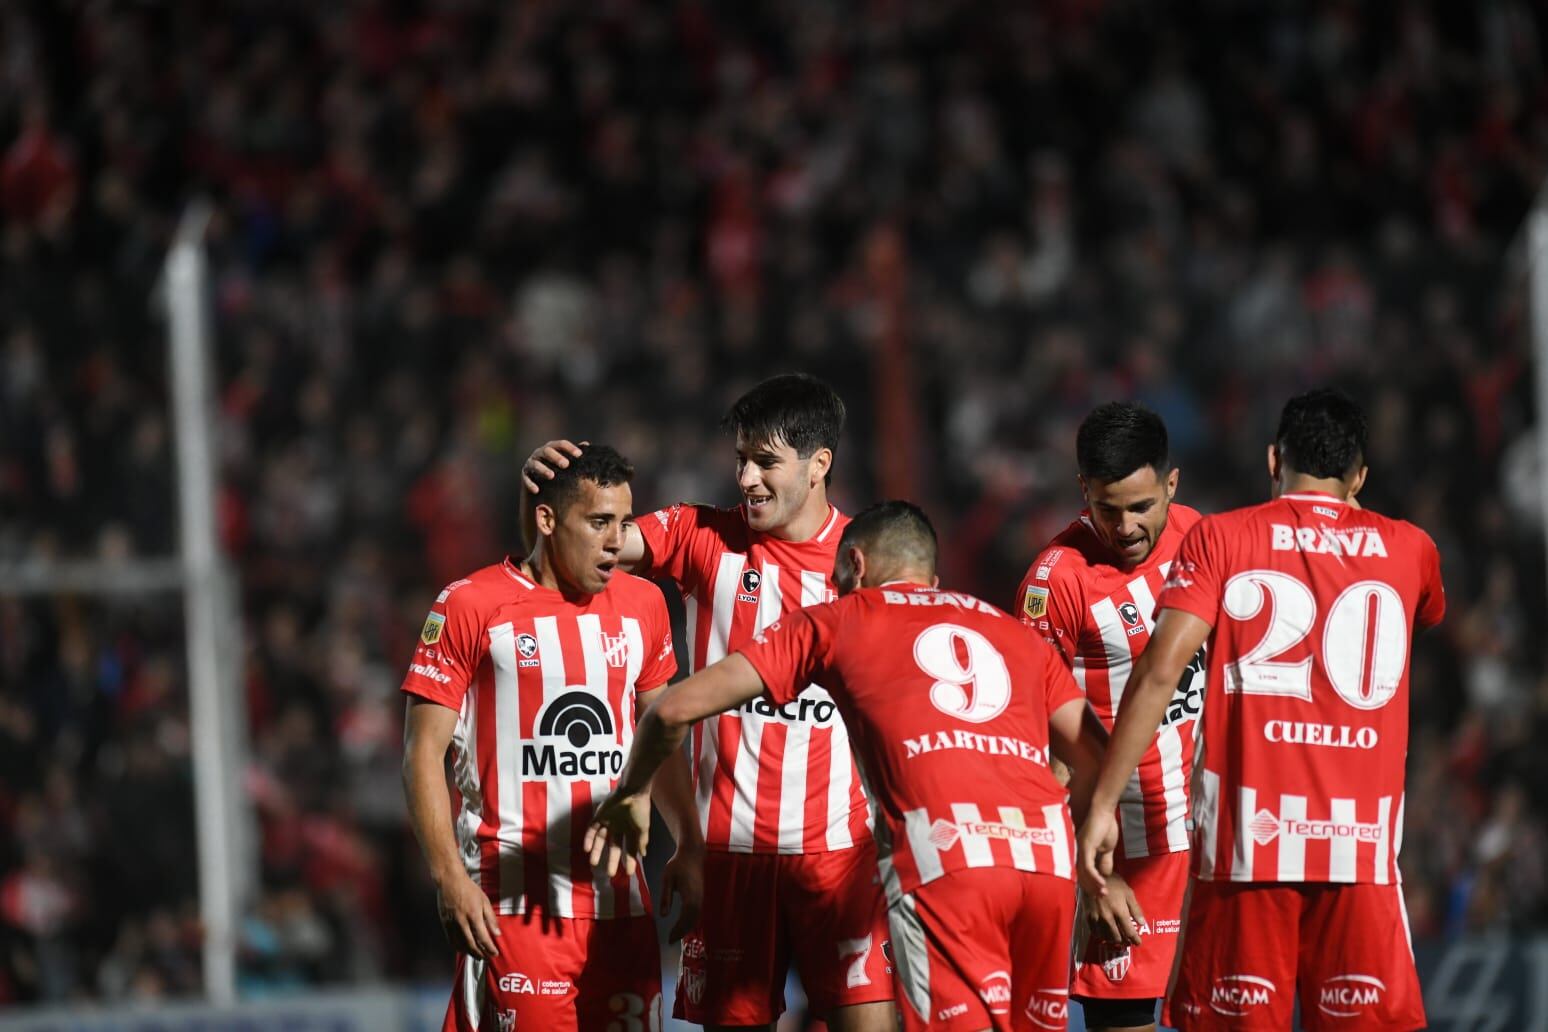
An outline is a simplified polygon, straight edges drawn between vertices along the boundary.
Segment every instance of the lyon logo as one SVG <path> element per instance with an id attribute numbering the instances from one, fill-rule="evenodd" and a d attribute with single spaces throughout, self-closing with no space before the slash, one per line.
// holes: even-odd
<path id="1" fill-rule="evenodd" d="M 1132 963 L 1131 947 L 1108 943 L 1102 943 L 1099 947 L 1098 956 L 1104 974 L 1111 982 L 1122 982 L 1130 970 Z"/>
<path id="2" fill-rule="evenodd" d="M 628 656 L 628 643 L 626 635 L 610 636 L 604 633 L 599 633 L 607 666 L 621 668 L 626 665 Z"/>

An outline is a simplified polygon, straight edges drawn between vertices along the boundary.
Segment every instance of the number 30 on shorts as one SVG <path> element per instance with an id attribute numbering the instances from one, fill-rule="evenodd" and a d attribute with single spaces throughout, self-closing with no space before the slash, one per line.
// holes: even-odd
<path id="1" fill-rule="evenodd" d="M 1368 711 L 1386 705 L 1396 693 L 1407 663 L 1409 625 L 1403 601 L 1391 584 L 1367 579 L 1348 586 L 1328 608 L 1321 645 L 1322 665 L 1336 693 L 1349 705 Z M 1310 636 L 1317 617 L 1317 602 L 1310 588 L 1299 579 L 1282 571 L 1257 570 L 1236 574 L 1226 583 L 1222 604 L 1227 617 L 1243 622 L 1256 618 L 1266 602 L 1272 607 L 1269 625 L 1262 638 L 1226 671 L 1225 691 L 1312 699 L 1311 676 L 1312 656 L 1289 662 L 1278 659 Z"/>
<path id="2" fill-rule="evenodd" d="M 607 1025 L 607 1032 L 660 1032 L 662 1024 L 662 998 L 660 994 L 654 995 L 648 1005 L 640 994 L 632 993 L 617 993 L 608 998 L 608 1006 L 613 1018 Z"/>

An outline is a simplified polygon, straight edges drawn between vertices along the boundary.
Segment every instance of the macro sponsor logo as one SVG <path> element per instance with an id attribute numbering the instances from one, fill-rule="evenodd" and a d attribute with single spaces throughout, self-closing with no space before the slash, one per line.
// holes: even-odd
<path id="1" fill-rule="evenodd" d="M 1207 646 L 1201 646 L 1182 673 L 1172 697 L 1168 703 L 1161 726 L 1172 726 L 1197 720 L 1202 710 L 1206 684 Z"/>
<path id="2" fill-rule="evenodd" d="M 744 716 L 760 716 L 767 719 L 775 719 L 789 723 L 807 723 L 819 726 L 826 726 L 834 722 L 836 715 L 836 704 L 823 692 L 819 695 L 809 689 L 795 699 L 784 702 L 777 706 L 765 696 L 759 696 L 747 701 L 738 710 Z"/>
<path id="3" fill-rule="evenodd" d="M 442 684 L 450 684 L 451 677 L 432 665 L 419 663 L 415 663 L 410 666 L 411 672 Z"/>
<path id="4" fill-rule="evenodd" d="M 1372 528 L 1341 530 L 1325 527 L 1292 527 L 1282 524 L 1271 524 L 1271 547 L 1277 551 L 1298 551 L 1303 553 L 1344 557 L 1388 557 L 1380 531 Z"/>
<path id="5" fill-rule="evenodd" d="M 1332 725 L 1280 720 L 1268 720 L 1263 727 L 1263 736 L 1269 743 L 1320 746 L 1324 747 L 1368 750 L 1376 748 L 1380 736 L 1374 728 L 1367 726 Z"/>
<path id="6" fill-rule="evenodd" d="M 502 992 L 520 995 L 537 995 L 536 986 L 531 978 L 520 972 L 515 972 L 501 976 L 498 982 L 498 988 Z"/>
<path id="7" fill-rule="evenodd" d="M 969 750 L 989 755 L 1013 757 L 1047 767 L 1046 752 L 1038 746 L 1015 737 L 979 734 L 963 729 L 930 732 L 915 738 L 904 738 L 906 759 L 944 750 Z"/>
<path id="8" fill-rule="evenodd" d="M 981 980 L 978 993 L 992 1015 L 1009 1015 L 1012 1000 L 1011 981 L 1008 972 L 1000 969 L 985 975 Z"/>
<path id="9" fill-rule="evenodd" d="M 1043 1028 L 1063 1030 L 1068 1027 L 1068 989 L 1035 989 L 1024 1010 L 1025 1015 L 1033 1024 Z"/>
<path id="10" fill-rule="evenodd" d="M 1344 974 L 1331 977 L 1324 982 L 1319 990 L 1318 1010 L 1329 1016 L 1343 1018 L 1360 1016 L 1364 1008 L 1380 1006 L 1385 988 L 1384 983 L 1375 977 L 1361 974 Z"/>
<path id="11" fill-rule="evenodd" d="M 538 718 L 536 740 L 522 744 L 522 773 L 524 777 L 616 778 L 622 769 L 626 750 L 616 741 L 611 712 L 599 698 L 582 688 L 570 688 L 547 703 Z"/>
<path id="12" fill-rule="evenodd" d="M 1210 1008 L 1219 1014 L 1231 1017 L 1246 1017 L 1257 1008 L 1271 1006 L 1276 987 L 1271 981 L 1254 975 L 1235 974 L 1216 978 L 1211 989 Z"/>
<path id="13" fill-rule="evenodd" d="M 1299 837 L 1303 839 L 1324 840 L 1351 838 L 1361 842 L 1375 843 L 1381 841 L 1385 833 L 1379 821 L 1370 823 L 1279 817 L 1267 809 L 1260 809 L 1249 824 L 1248 829 L 1256 843 L 1263 847 L 1280 835 Z"/>

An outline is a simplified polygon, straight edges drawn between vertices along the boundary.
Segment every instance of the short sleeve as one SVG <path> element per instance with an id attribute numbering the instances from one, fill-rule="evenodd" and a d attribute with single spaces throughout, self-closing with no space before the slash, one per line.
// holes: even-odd
<path id="1" fill-rule="evenodd" d="M 1022 623 L 1040 634 L 1066 664 L 1072 664 L 1080 627 L 1077 616 L 1080 609 L 1070 578 L 1052 576 L 1053 560 L 1057 561 L 1057 549 L 1049 549 L 1042 553 L 1030 568 L 1019 589 L 1015 612 Z"/>
<path id="2" fill-rule="evenodd" d="M 669 577 L 680 585 L 686 585 L 691 571 L 691 547 L 699 524 L 700 506 L 679 503 L 668 508 L 655 511 L 638 519 L 635 524 L 646 546 L 647 555 L 644 563 L 633 571 L 638 574 Z"/>
<path id="3" fill-rule="evenodd" d="M 1195 615 L 1213 627 L 1217 621 L 1222 587 L 1221 570 L 1225 561 L 1222 551 L 1223 539 L 1215 530 L 1216 519 L 1206 518 L 1194 526 L 1184 539 L 1157 602 L 1157 612 L 1163 609 L 1176 609 Z"/>
<path id="4" fill-rule="evenodd" d="M 1051 715 L 1068 702 L 1085 699 L 1085 695 L 1074 678 L 1061 652 L 1044 641 L 1034 641 L 1032 645 L 1042 661 L 1041 673 L 1046 697 L 1047 713 Z"/>
<path id="5" fill-rule="evenodd" d="M 1420 627 L 1428 628 L 1439 624 L 1445 615 L 1446 603 L 1439 552 L 1433 540 L 1421 531 L 1421 554 L 1420 558 L 1421 584 L 1416 620 Z"/>
<path id="6" fill-rule="evenodd" d="M 635 685 L 637 692 L 647 692 L 666 684 L 677 674 L 678 664 L 674 650 L 669 614 L 660 590 L 653 583 L 645 582 L 642 586 L 648 594 L 648 611 L 642 625 L 646 657 Z"/>
<path id="7" fill-rule="evenodd" d="M 460 709 L 464 695 L 487 648 L 483 615 L 477 603 L 476 593 L 468 589 L 468 581 L 458 581 L 443 590 L 427 616 L 401 689 L 405 693 L 417 696 L 453 709 Z"/>
<path id="8" fill-rule="evenodd" d="M 792 611 L 759 634 L 739 651 L 753 666 L 764 683 L 766 696 L 779 706 L 794 699 L 810 684 L 818 679 L 829 666 L 838 615 L 835 602 Z"/>

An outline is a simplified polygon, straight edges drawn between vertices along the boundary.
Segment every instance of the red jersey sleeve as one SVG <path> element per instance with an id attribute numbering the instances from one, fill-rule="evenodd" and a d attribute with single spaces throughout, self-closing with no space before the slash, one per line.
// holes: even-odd
<path id="1" fill-rule="evenodd" d="M 646 556 L 634 570 L 635 574 L 666 576 L 681 584 L 685 583 L 691 570 L 691 548 L 695 534 L 699 527 L 700 506 L 679 503 L 668 508 L 655 511 L 637 520 L 636 525 L 646 546 Z"/>
<path id="2" fill-rule="evenodd" d="M 1029 569 L 1018 593 L 1018 606 L 1014 610 L 1022 623 L 1038 632 L 1066 664 L 1072 665 L 1080 628 L 1078 616 L 1081 607 L 1072 578 L 1053 576 L 1051 559 L 1058 560 L 1051 550 L 1045 550 Z"/>
<path id="3" fill-rule="evenodd" d="M 835 604 L 830 603 L 797 610 L 784 616 L 739 651 L 754 667 L 765 684 L 765 695 L 779 706 L 794 699 L 810 684 L 819 678 L 828 665 L 838 617 Z"/>
<path id="4" fill-rule="evenodd" d="M 1034 641 L 1033 646 L 1042 662 L 1041 674 L 1046 696 L 1047 711 L 1049 715 L 1070 701 L 1083 700 L 1085 696 L 1073 676 L 1062 651 L 1043 642 Z"/>
<path id="5" fill-rule="evenodd" d="M 1222 537 L 1216 531 L 1217 519 L 1207 518 L 1194 525 L 1184 539 L 1157 602 L 1157 612 L 1166 608 L 1177 609 L 1195 615 L 1213 627 L 1217 620 L 1223 583 L 1221 573 L 1225 560 Z"/>
<path id="6" fill-rule="evenodd" d="M 642 624 L 646 657 L 636 682 L 636 691 L 641 693 L 653 690 L 668 683 L 678 671 L 678 663 L 675 655 L 669 614 L 661 590 L 647 581 L 648 609 Z"/>
<path id="7" fill-rule="evenodd" d="M 449 586 L 442 591 L 428 615 L 401 688 L 402 692 L 420 697 L 452 709 L 460 709 L 464 695 L 487 648 L 484 621 L 474 592 L 468 590 L 466 580 Z"/>
<path id="8" fill-rule="evenodd" d="M 1418 625 L 1425 628 L 1432 627 L 1441 622 L 1447 609 L 1438 548 L 1428 534 L 1420 532 L 1421 546 L 1420 568 L 1423 572 L 1421 576 L 1421 586 L 1416 619 Z"/>

